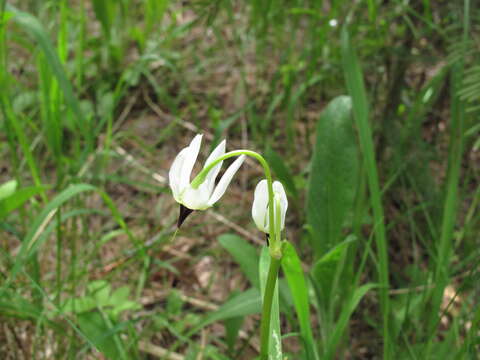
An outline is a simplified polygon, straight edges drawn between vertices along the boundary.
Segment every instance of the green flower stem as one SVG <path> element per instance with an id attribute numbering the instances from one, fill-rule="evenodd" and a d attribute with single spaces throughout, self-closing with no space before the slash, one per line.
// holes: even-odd
<path id="1" fill-rule="evenodd" d="M 192 188 L 196 189 L 204 182 L 207 175 L 217 164 L 229 158 L 244 155 L 252 157 L 259 161 L 263 168 L 267 181 L 268 195 L 270 248 L 269 246 L 270 260 L 269 270 L 263 299 L 261 323 L 260 329 L 261 345 L 260 360 L 268 360 L 270 333 L 271 311 L 275 287 L 282 256 L 280 234 L 280 224 L 281 218 L 280 203 L 275 204 L 274 200 L 272 176 L 269 165 L 261 155 L 255 152 L 248 150 L 236 150 L 227 153 L 213 161 L 204 167 L 191 183 Z M 274 207 L 277 207 L 277 222 L 275 222 L 274 215 Z"/>
<path id="2" fill-rule="evenodd" d="M 282 260 L 271 256 L 270 260 L 269 270 L 264 294 L 262 312 L 260 331 L 260 339 L 261 343 L 260 356 L 260 360 L 268 360 L 269 348 L 270 331 L 271 313 L 272 304 L 276 282 L 278 275 L 279 267 Z"/>
<path id="3" fill-rule="evenodd" d="M 196 189 L 204 182 L 207 175 L 217 164 L 229 158 L 244 155 L 252 157 L 259 161 L 264 170 L 267 181 L 269 204 L 269 233 L 272 240 L 271 248 L 276 249 L 280 247 L 280 244 L 276 244 L 274 220 L 273 183 L 270 168 L 263 156 L 251 150 L 245 150 L 237 150 L 226 153 L 222 156 L 216 159 L 204 167 L 191 183 L 192 188 Z"/>

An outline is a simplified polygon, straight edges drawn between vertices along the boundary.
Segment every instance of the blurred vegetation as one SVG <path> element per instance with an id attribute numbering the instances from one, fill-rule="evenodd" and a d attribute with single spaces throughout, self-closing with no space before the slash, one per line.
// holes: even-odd
<path id="1" fill-rule="evenodd" d="M 0 0 L 0 301 L 0 356 L 4 359 L 96 358 L 127 359 L 253 359 L 258 353 L 260 236 L 254 229 L 249 213 L 255 184 L 262 172 L 249 162 L 216 208 L 193 215 L 175 236 L 177 210 L 169 191 L 166 174 L 175 155 L 197 133 L 204 133 L 211 147 L 226 137 L 230 148 L 251 148 L 263 153 L 290 196 L 286 235 L 301 257 L 289 248 L 282 267 L 286 276 L 279 281 L 284 355 L 289 359 L 476 359 L 480 350 L 479 226 L 480 176 L 480 12 L 474 1 L 389 0 L 329 1 L 278 1 L 58 0 Z"/>

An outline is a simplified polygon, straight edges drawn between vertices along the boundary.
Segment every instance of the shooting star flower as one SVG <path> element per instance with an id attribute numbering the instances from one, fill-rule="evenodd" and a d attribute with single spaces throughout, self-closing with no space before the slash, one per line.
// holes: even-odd
<path id="1" fill-rule="evenodd" d="M 190 145 L 179 152 L 172 164 L 169 173 L 169 183 L 175 200 L 181 205 L 180 213 L 180 217 L 177 225 L 179 228 L 187 216 L 194 210 L 204 210 L 214 205 L 224 194 L 233 177 L 245 159 L 244 155 L 238 157 L 227 169 L 217 185 L 214 184 L 223 162 L 222 161 L 215 165 L 208 173 L 205 178 L 205 181 L 196 188 L 192 188 L 190 177 L 200 149 L 202 137 L 199 133 L 191 142 Z M 225 154 L 226 142 L 224 139 L 212 152 L 207 159 L 205 163 L 204 168 L 220 157 Z"/>
<path id="2" fill-rule="evenodd" d="M 268 199 L 269 201 L 268 193 L 267 180 L 264 179 L 259 182 L 255 189 L 252 210 L 252 217 L 258 229 L 267 234 L 269 234 L 269 214 L 268 210 L 269 208 Z M 274 196 L 273 203 L 275 204 L 279 203 L 280 207 L 280 220 L 281 218 L 280 231 L 284 228 L 286 212 L 288 207 L 288 202 L 285 191 L 282 184 L 278 181 L 273 181 L 273 190 Z M 277 206 L 274 206 L 274 218 L 277 219 Z"/>

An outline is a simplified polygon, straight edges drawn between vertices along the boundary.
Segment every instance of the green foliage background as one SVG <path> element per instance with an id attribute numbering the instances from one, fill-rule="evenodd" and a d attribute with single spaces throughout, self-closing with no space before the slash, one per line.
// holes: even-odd
<path id="1" fill-rule="evenodd" d="M 261 238 L 249 217 L 254 187 L 262 173 L 252 162 L 243 167 L 229 191 L 215 208 L 191 216 L 179 232 L 175 233 L 177 209 L 169 192 L 166 175 L 175 155 L 197 133 L 205 133 L 204 150 L 227 137 L 229 149 L 250 148 L 263 153 L 290 196 L 286 230 L 288 240 L 279 287 L 283 355 L 289 359 L 476 359 L 480 351 L 479 224 L 480 217 L 479 58 L 480 11 L 473 1 L 338 1 L 276 0 L 171 2 L 167 0 L 2 0 L 0 4 L 0 275 L 0 358 L 96 358 L 129 359 L 253 359 L 258 353 L 258 314 L 261 306 L 259 269 Z"/>

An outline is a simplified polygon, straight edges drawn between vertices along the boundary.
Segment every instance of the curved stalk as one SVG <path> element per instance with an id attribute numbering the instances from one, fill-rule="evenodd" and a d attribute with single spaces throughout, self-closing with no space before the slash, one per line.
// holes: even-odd
<path id="1" fill-rule="evenodd" d="M 261 345 L 260 360 L 268 360 L 269 348 L 271 315 L 272 303 L 275 290 L 275 287 L 282 255 L 281 253 L 280 220 L 281 212 L 279 203 L 275 204 L 274 199 L 272 175 L 268 164 L 264 158 L 259 154 L 253 151 L 241 149 L 229 152 L 216 159 L 204 167 L 191 183 L 191 186 L 195 189 L 205 181 L 206 176 L 213 167 L 224 160 L 232 157 L 244 155 L 252 157 L 259 161 L 264 170 L 267 182 L 269 205 L 269 233 L 271 241 L 269 249 L 270 257 L 270 262 L 263 300 L 260 333 Z M 277 207 L 277 219 L 274 218 L 274 207 Z"/>
<path id="2" fill-rule="evenodd" d="M 270 238 L 275 239 L 272 241 L 276 242 L 274 220 L 273 197 L 274 199 L 273 190 L 273 183 L 270 169 L 268 164 L 264 158 L 259 154 L 253 151 L 249 150 L 242 149 L 240 150 L 236 150 L 226 153 L 213 161 L 204 167 L 191 183 L 192 188 L 197 189 L 205 180 L 206 176 L 213 167 L 219 163 L 229 158 L 237 156 L 244 155 L 252 157 L 259 161 L 262 166 L 264 170 L 267 181 L 269 204 L 269 228 Z M 272 243 L 272 248 L 276 248 Z"/>
<path id="3" fill-rule="evenodd" d="M 271 315 L 272 303 L 274 295 L 276 282 L 282 255 L 281 250 L 281 240 L 280 232 L 281 214 L 280 203 L 274 203 L 273 184 L 270 168 L 266 160 L 259 154 L 253 151 L 241 149 L 229 152 L 216 159 L 204 167 L 191 183 L 191 186 L 195 189 L 199 187 L 205 180 L 207 174 L 219 163 L 229 158 L 244 155 L 252 157 L 259 161 L 264 170 L 267 181 L 268 195 L 269 222 L 270 248 L 270 262 L 263 300 L 260 333 L 261 345 L 260 360 L 268 360 L 269 348 Z M 274 207 L 277 207 L 277 220 L 274 216 Z"/>

